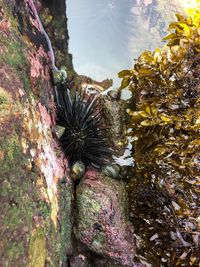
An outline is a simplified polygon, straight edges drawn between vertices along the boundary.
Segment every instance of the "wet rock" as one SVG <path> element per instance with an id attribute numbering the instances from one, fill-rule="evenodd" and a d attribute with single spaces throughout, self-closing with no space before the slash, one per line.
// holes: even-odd
<path id="1" fill-rule="evenodd" d="M 90 250 L 108 259 L 110 259 L 115 263 L 121 264 L 123 266 L 134 266 L 133 264 L 135 252 L 135 242 L 133 228 L 127 219 L 126 204 L 126 195 L 124 181 L 117 181 L 104 175 L 92 171 L 88 171 L 78 187 L 76 195 L 77 199 L 77 224 L 75 230 L 75 234 L 78 240 L 87 245 Z"/>
<path id="2" fill-rule="evenodd" d="M 127 142 L 124 117 L 125 119 L 125 109 L 124 102 L 120 100 L 115 100 L 112 98 L 108 96 L 104 96 L 102 99 L 102 115 L 104 118 L 107 126 L 110 127 L 109 135 L 112 136 L 113 147 L 115 152 L 115 156 L 119 156 L 123 155 Z"/>
<path id="3" fill-rule="evenodd" d="M 90 266 L 85 255 L 80 254 L 76 256 L 75 256 L 70 259 L 70 267 L 90 267 Z"/>
<path id="4" fill-rule="evenodd" d="M 40 24 L 34 4 L 38 3 L 43 11 L 44 7 L 43 2 L 53 2 L 51 1 L 34 1 L 30 0 L 24 1 L 2 0 L 0 6 L 0 49 L 1 53 L 0 62 L 0 182 L 0 241 L 0 266 L 60 266 L 66 264 L 67 256 L 71 254 L 72 246 L 71 238 L 73 189 L 67 168 L 68 163 L 51 131 L 55 125 L 56 117 L 56 111 L 53 96 L 54 90 L 50 77 L 52 62 L 44 35 L 42 34 Z M 62 18 L 67 26 L 64 7 L 57 17 Z M 67 50 L 62 50 L 62 58 L 66 58 Z M 58 36 L 54 35 L 50 40 L 58 40 Z M 65 0 L 58 0 L 55 5 L 61 2 L 65 5 Z M 61 26 L 59 18 L 56 22 Z M 65 38 L 62 43 L 68 43 Z"/>

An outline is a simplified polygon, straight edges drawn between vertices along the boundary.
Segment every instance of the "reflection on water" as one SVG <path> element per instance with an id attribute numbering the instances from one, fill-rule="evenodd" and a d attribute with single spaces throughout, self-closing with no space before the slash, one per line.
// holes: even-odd
<path id="1" fill-rule="evenodd" d="M 161 1 L 153 0 L 77 0 L 67 0 L 67 11 L 70 40 L 69 44 L 71 53 L 73 54 L 73 61 L 75 69 L 79 74 L 83 74 L 99 81 L 108 78 L 113 78 L 115 86 L 118 85 L 119 81 L 116 74 L 123 69 L 129 68 L 133 65 L 133 61 L 144 49 L 153 49 L 157 46 L 161 46 L 161 39 L 166 33 L 166 29 L 169 22 L 174 19 L 174 14 L 181 10 L 179 4 L 179 0 L 163 0 Z"/>

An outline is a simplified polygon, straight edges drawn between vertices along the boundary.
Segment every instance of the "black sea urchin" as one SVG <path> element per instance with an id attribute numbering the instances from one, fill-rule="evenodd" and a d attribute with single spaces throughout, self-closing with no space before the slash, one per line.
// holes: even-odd
<path id="1" fill-rule="evenodd" d="M 70 90 L 66 89 L 59 92 L 59 101 L 58 116 L 57 120 L 59 125 L 60 125 L 66 128 L 63 134 L 60 139 L 61 144 L 63 148 L 65 155 L 69 158 L 70 164 L 76 161 L 81 161 L 87 165 L 92 165 L 96 167 L 102 166 L 111 156 L 112 153 L 110 148 L 108 146 L 108 141 L 105 134 L 105 129 L 102 125 L 101 114 L 99 110 L 98 103 L 98 96 L 90 96 L 86 98 L 85 92 L 80 93 L 76 92 L 73 100 L 70 94 Z"/>

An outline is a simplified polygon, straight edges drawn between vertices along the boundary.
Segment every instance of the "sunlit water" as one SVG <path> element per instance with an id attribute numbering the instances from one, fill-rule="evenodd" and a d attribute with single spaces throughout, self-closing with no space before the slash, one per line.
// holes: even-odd
<path id="1" fill-rule="evenodd" d="M 100 81 L 109 78 L 113 79 L 115 88 L 119 86 L 120 81 L 117 77 L 117 73 L 123 69 L 130 69 L 134 63 L 134 59 L 138 57 L 141 52 L 145 50 L 154 50 L 157 46 L 163 46 L 162 39 L 167 33 L 168 24 L 175 19 L 175 13 L 179 12 L 183 13 L 183 6 L 179 3 L 186 5 L 184 1 L 174 0 L 84 0 L 67 0 L 67 7 L 68 27 L 70 39 L 69 42 L 69 49 L 73 56 L 73 62 L 75 70 L 80 74 L 88 76 L 95 80 Z M 113 159 L 120 165 L 133 165 L 134 163 L 131 153 L 131 145 L 130 142 L 122 157 Z M 128 91 L 123 95 L 128 98 Z"/>
<path id="2" fill-rule="evenodd" d="M 107 78 L 112 78 L 114 81 L 114 87 L 118 86 L 120 81 L 117 77 L 117 73 L 123 69 L 132 68 L 134 59 L 137 58 L 142 51 L 147 49 L 152 51 L 155 47 L 163 45 L 160 40 L 166 34 L 167 24 L 175 18 L 175 13 L 183 10 L 179 2 L 185 3 L 185 1 L 171 0 L 117 0 L 67 0 L 67 6 L 68 26 L 70 39 L 69 44 L 70 51 L 73 56 L 73 63 L 76 71 L 80 74 L 86 75 L 96 80 L 100 81 Z"/>

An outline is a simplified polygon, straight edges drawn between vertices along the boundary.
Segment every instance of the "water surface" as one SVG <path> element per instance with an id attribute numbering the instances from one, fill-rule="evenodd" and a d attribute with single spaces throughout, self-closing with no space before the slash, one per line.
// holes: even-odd
<path id="1" fill-rule="evenodd" d="M 147 49 L 152 50 L 158 46 L 162 46 L 161 39 L 166 34 L 167 24 L 175 18 L 175 13 L 181 10 L 178 0 L 162 0 L 158 1 L 152 0 L 67 0 L 67 10 L 69 33 L 70 37 L 69 44 L 70 51 L 73 55 L 73 61 L 75 69 L 79 74 L 83 74 L 89 76 L 94 79 L 100 81 L 107 78 L 114 78 L 114 87 L 118 86 L 120 81 L 117 77 L 117 73 L 121 70 L 133 67 L 134 58 L 137 58 L 142 51 Z"/>

